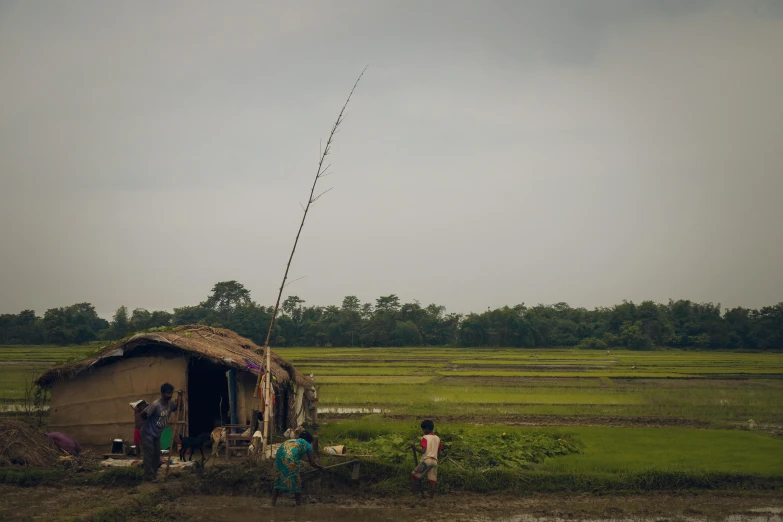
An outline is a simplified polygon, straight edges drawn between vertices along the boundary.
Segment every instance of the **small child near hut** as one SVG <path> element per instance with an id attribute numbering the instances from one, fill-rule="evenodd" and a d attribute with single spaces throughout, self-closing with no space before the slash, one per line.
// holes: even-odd
<path id="1" fill-rule="evenodd" d="M 141 444 L 141 431 L 144 421 L 142 413 L 148 405 L 147 401 L 142 400 L 130 404 L 134 412 L 134 424 L 133 443 L 140 452 Z"/>
<path id="2" fill-rule="evenodd" d="M 421 488 L 421 481 L 425 473 L 430 487 L 430 499 L 434 498 L 436 490 L 437 473 L 438 459 L 439 453 L 442 449 L 442 444 L 440 438 L 434 434 L 434 423 L 430 420 L 424 420 L 421 424 L 421 428 L 423 432 L 423 436 L 419 444 L 413 443 L 410 444 L 414 451 L 423 454 L 421 460 L 411 474 L 411 480 L 412 492 L 415 494 L 417 490 Z M 426 495 L 424 490 L 421 490 L 422 496 Z"/>

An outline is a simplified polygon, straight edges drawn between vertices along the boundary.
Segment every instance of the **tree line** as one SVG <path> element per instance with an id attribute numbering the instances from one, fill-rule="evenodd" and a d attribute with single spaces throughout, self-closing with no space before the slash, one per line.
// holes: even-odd
<path id="1" fill-rule="evenodd" d="M 273 346 L 353 346 L 378 347 L 413 346 L 517 347 L 522 348 L 553 347 L 577 347 L 585 349 L 603 349 L 619 347 L 635 350 L 648 350 L 656 347 L 771 350 L 783 348 L 783 302 L 758 309 L 738 307 L 722 310 L 720 304 L 694 302 L 687 300 L 671 300 L 666 304 L 644 301 L 638 304 L 626 301 L 613 307 L 573 308 L 565 303 L 530 306 L 520 304 L 465 315 L 447 312 L 444 306 L 433 304 L 423 306 L 417 301 L 403 304 L 396 295 L 392 294 L 363 304 L 356 296 L 346 296 L 340 306 L 307 306 L 305 301 L 294 295 L 285 299 L 273 335 Z M 208 298 L 197 305 L 175 308 L 173 313 L 120 306 L 110 321 L 100 318 L 91 303 L 78 303 L 70 306 L 49 309 L 40 317 L 32 310 L 0 315 L 0 344 L 77 344 L 121 339 L 135 332 L 195 323 L 230 329 L 260 344 L 264 342 L 273 308 L 252 301 L 249 290 L 235 280 L 215 284 Z"/>

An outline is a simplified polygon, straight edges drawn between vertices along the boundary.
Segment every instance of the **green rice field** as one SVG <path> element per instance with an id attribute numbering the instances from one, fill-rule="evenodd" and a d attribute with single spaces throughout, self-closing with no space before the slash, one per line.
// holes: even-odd
<path id="1" fill-rule="evenodd" d="M 444 416 L 490 423 L 495 416 L 516 416 L 591 417 L 601 424 L 605 419 L 645 417 L 645 423 L 659 421 L 675 425 L 693 421 L 717 427 L 737 426 L 752 419 L 757 424 L 780 424 L 783 417 L 783 353 L 692 352 L 671 350 L 644 352 L 618 351 L 585 351 L 566 349 L 531 350 L 509 349 L 413 348 L 378 349 L 346 348 L 283 348 L 276 351 L 303 372 L 314 375 L 320 389 L 321 405 L 329 415 L 380 411 L 393 417 Z"/>
<path id="2" fill-rule="evenodd" d="M 24 398 L 24 388 L 48 368 L 54 365 L 83 358 L 101 347 L 96 344 L 68 347 L 42 345 L 20 346 L 0 346 L 0 401 L 16 401 Z"/>
<path id="3" fill-rule="evenodd" d="M 692 421 L 716 427 L 736 427 L 752 419 L 757 424 L 780 425 L 783 421 L 783 353 L 698 352 L 669 350 L 645 352 L 554 349 L 370 348 L 281 348 L 275 350 L 306 374 L 313 374 L 319 387 L 320 406 L 327 417 L 378 412 L 397 418 L 430 415 L 492 424 L 494 417 L 550 416 L 561 420 L 573 417 L 592 419 L 597 423 L 643 417 L 648 425 L 658 420 L 670 426 Z M 100 347 L 94 345 L 69 347 L 47 346 L 0 346 L 0 400 L 18 400 L 23 396 L 24 384 L 52 365 L 83 357 Z"/>
<path id="4" fill-rule="evenodd" d="M 48 366 L 54 364 L 83 358 L 100 348 L 103 345 L 95 344 L 72 346 L 40 345 L 24 345 L 0 346 L 0 363 L 5 362 L 34 362 L 44 364 Z"/>
<path id="5" fill-rule="evenodd" d="M 783 473 L 783 463 L 779 458 L 783 453 L 783 440 L 760 433 L 736 430 L 717 430 L 678 428 L 623 428 L 580 426 L 560 428 L 546 427 L 471 426 L 444 424 L 436 426 L 448 441 L 456 432 L 474 442 L 477 446 L 502 432 L 510 437 L 540 434 L 561 438 L 577 445 L 579 452 L 545 459 L 534 470 L 574 476 L 600 474 L 628 474 L 649 472 L 655 470 L 668 472 L 745 474 L 780 477 Z M 392 422 L 369 419 L 331 423 L 321 430 L 320 436 L 327 442 L 344 442 L 357 439 L 372 439 L 380 435 L 392 433 L 411 434 L 417 432 L 414 423 Z M 459 469 L 458 464 L 445 459 L 443 469 Z M 411 458 L 407 453 L 400 461 L 405 465 Z M 492 453 L 492 448 L 486 448 L 485 452 Z"/>
<path id="6" fill-rule="evenodd" d="M 443 472 L 454 487 L 501 489 L 516 480 L 524 488 L 532 481 L 547 490 L 598 488 L 664 489 L 687 484 L 697 487 L 755 487 L 753 480 L 783 480 L 783 353 L 762 353 L 659 351 L 648 352 L 610 351 L 595 352 L 563 349 L 531 350 L 502 349 L 418 348 L 369 349 L 355 348 L 284 348 L 275 350 L 304 373 L 314 375 L 319 390 L 320 434 L 324 443 L 370 444 L 385 437 L 414 437 L 421 418 L 432 418 L 449 438 L 463 432 L 479 446 L 502 436 L 518 437 L 541 436 L 561 437 L 580 448 L 576 453 L 546 459 L 488 486 L 486 476 L 468 471 L 456 461 L 443 462 Z M 23 397 L 26 383 L 52 365 L 88 355 L 97 345 L 78 347 L 0 347 L 0 401 L 17 402 Z M 407 452 L 393 474 L 395 487 L 404 488 Z"/>

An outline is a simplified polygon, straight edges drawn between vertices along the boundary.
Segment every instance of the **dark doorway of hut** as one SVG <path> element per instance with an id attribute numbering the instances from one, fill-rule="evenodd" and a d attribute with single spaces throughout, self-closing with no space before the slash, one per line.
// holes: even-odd
<path id="1" fill-rule="evenodd" d="M 188 423 L 189 435 L 194 436 L 210 432 L 215 428 L 230 423 L 230 410 L 226 372 L 225 368 L 214 364 L 205 359 L 191 358 L 188 367 Z"/>

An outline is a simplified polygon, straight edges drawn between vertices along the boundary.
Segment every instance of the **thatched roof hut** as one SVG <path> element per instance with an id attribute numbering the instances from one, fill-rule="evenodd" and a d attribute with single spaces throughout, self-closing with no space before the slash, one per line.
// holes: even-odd
<path id="1" fill-rule="evenodd" d="M 67 433 L 86 445 L 103 445 L 113 438 L 132 438 L 134 415 L 129 403 L 142 399 L 150 402 L 159 396 L 160 385 L 168 381 L 178 389 L 186 390 L 188 402 L 185 412 L 186 433 L 193 435 L 206 432 L 219 425 L 229 423 L 234 419 L 239 423 L 249 424 L 261 402 L 254 393 L 259 371 L 265 366 L 260 347 L 229 330 L 191 324 L 170 330 L 138 334 L 109 346 L 83 360 L 53 368 L 38 378 L 37 385 L 51 389 L 51 398 L 49 430 Z M 306 421 L 315 422 L 315 391 L 313 381 L 273 352 L 271 370 L 275 395 L 273 428 L 277 433 Z M 229 408 L 233 395 L 234 411 Z"/>

